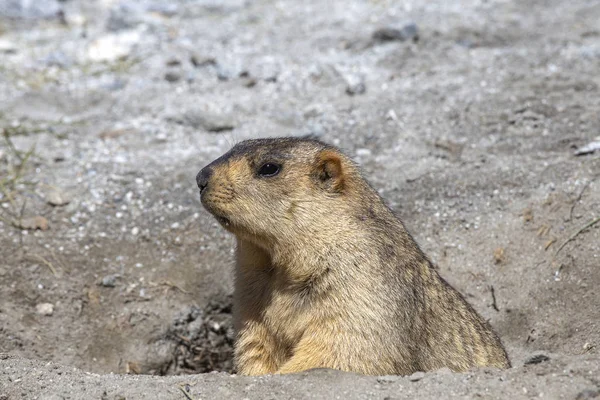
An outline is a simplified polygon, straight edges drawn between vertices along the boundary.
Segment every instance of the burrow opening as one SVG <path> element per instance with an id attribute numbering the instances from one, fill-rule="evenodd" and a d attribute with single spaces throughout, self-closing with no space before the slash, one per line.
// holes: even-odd
<path id="1" fill-rule="evenodd" d="M 232 310 L 232 295 L 220 294 L 212 298 L 205 307 L 188 306 L 175 317 L 164 335 L 159 339 L 163 346 L 167 344 L 170 354 L 161 364 L 138 372 L 160 375 L 175 375 L 205 373 L 214 371 L 234 373 L 233 355 L 234 337 Z M 139 371 L 128 371 L 135 373 Z"/>

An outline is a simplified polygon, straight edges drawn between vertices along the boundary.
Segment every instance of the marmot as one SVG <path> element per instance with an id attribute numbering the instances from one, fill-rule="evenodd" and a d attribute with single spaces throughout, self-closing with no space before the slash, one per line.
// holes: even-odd
<path id="1" fill-rule="evenodd" d="M 235 362 L 238 373 L 248 375 L 291 373 L 314 368 L 330 368 L 372 375 L 398 374 L 403 375 L 447 367 L 457 372 L 480 366 L 506 368 L 511 365 L 499 338 L 458 292 L 442 279 L 400 221 L 363 177 L 353 161 L 336 148 L 317 140 L 301 138 L 272 138 L 243 141 L 200 171 L 197 176 L 203 206 L 237 239 L 234 296 L 234 322 L 236 331 Z"/>

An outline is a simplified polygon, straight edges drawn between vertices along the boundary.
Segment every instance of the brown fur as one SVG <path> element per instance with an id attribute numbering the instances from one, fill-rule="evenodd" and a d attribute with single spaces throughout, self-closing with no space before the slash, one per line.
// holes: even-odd
<path id="1" fill-rule="evenodd" d="M 509 361 L 500 341 L 490 327 L 456 291 L 440 277 L 399 220 L 363 178 L 354 163 L 337 149 L 316 140 L 282 138 L 252 140 L 239 143 L 232 150 L 203 169 L 198 175 L 202 203 L 237 240 L 234 304 L 234 317 L 237 334 L 235 357 L 238 372 L 247 375 L 294 372 L 320 367 L 370 374 L 408 374 L 448 367 L 455 371 L 464 371 L 477 366 L 510 367 Z M 257 173 L 265 163 L 281 165 L 279 173 L 269 178 Z"/>

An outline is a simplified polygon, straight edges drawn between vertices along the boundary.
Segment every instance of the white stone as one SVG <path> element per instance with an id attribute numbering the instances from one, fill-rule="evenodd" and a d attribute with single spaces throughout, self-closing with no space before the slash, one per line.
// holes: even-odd
<path id="1" fill-rule="evenodd" d="M 139 41 L 141 37 L 140 33 L 136 31 L 126 31 L 118 34 L 108 34 L 98 38 L 91 43 L 88 48 L 88 58 L 93 62 L 112 62 L 127 58 L 133 49 L 133 48 Z"/>
<path id="2" fill-rule="evenodd" d="M 38 314 L 45 316 L 49 316 L 53 315 L 54 305 L 50 303 L 41 303 L 36 305 L 36 310 Z"/>

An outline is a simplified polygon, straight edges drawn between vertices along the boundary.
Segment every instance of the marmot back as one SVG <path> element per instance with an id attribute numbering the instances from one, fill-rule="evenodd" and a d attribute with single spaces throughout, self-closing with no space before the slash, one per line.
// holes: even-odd
<path id="1" fill-rule="evenodd" d="M 236 330 L 235 362 L 239 373 L 248 375 L 295 372 L 320 367 L 377 375 L 404 374 L 448 367 L 457 372 L 480 366 L 507 368 L 510 364 L 503 346 L 488 324 L 479 316 L 460 294 L 441 278 L 400 221 L 361 175 L 357 166 L 336 148 L 313 139 L 277 138 L 243 141 L 199 172 L 197 179 L 203 205 L 237 240 L 234 303 L 234 315 Z"/>

